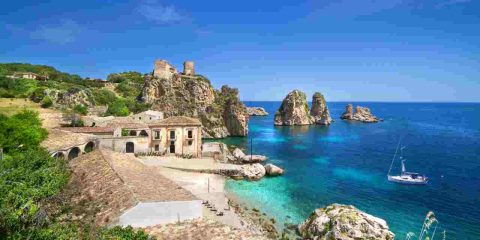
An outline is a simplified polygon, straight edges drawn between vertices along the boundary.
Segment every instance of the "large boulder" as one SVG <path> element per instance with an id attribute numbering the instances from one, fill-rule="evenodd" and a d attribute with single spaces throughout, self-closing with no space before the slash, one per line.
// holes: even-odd
<path id="1" fill-rule="evenodd" d="M 358 106 L 356 106 L 354 114 L 353 111 L 353 106 L 352 104 L 348 104 L 344 113 L 342 114 L 341 119 L 348 120 L 365 122 L 366 123 L 372 123 L 377 122 L 379 121 L 377 117 L 372 114 L 369 108 Z"/>
<path id="2" fill-rule="evenodd" d="M 258 180 L 265 176 L 266 172 L 264 166 L 258 163 L 253 163 L 255 164 L 246 164 L 241 166 L 241 171 L 244 178 L 248 180 L 253 181 Z"/>
<path id="3" fill-rule="evenodd" d="M 284 171 L 284 170 L 279 167 L 272 164 L 267 164 L 264 166 L 266 171 L 266 175 L 270 176 L 274 176 L 283 175 Z"/>
<path id="4" fill-rule="evenodd" d="M 264 108 L 260 107 L 246 107 L 247 114 L 250 116 L 267 116 L 269 114 Z"/>
<path id="5" fill-rule="evenodd" d="M 307 125 L 312 124 L 315 122 L 314 118 L 310 114 L 305 93 L 298 90 L 294 90 L 286 96 L 277 112 L 275 113 L 274 120 L 274 125 L 284 125 L 288 126 L 295 125 Z"/>
<path id="6" fill-rule="evenodd" d="M 263 155 L 245 155 L 242 159 L 241 157 L 242 163 L 256 163 L 263 162 L 267 160 L 267 157 Z"/>
<path id="7" fill-rule="evenodd" d="M 327 107 L 326 102 L 324 97 L 321 93 L 317 92 L 313 94 L 312 101 L 312 107 L 310 112 L 312 117 L 313 117 L 316 124 L 323 125 L 329 125 L 332 121 L 329 111 Z"/>
<path id="8" fill-rule="evenodd" d="M 242 159 L 246 156 L 241 149 L 237 148 L 232 152 L 232 155 L 237 159 Z"/>
<path id="9" fill-rule="evenodd" d="M 390 230 L 385 220 L 378 218 L 359 210 L 353 206 L 342 205 L 338 204 L 332 204 L 332 205 L 322 208 L 317 209 L 310 215 L 311 216 L 298 226 L 298 232 L 303 238 L 323 240 L 328 240 L 332 239 L 337 240 L 351 240 L 364 239 L 387 240 L 393 240 L 395 235 Z"/>

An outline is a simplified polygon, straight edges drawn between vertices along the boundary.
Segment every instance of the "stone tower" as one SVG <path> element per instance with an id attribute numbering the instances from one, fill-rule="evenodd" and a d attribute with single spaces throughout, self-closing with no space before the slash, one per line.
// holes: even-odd
<path id="1" fill-rule="evenodd" d="M 195 75 L 194 64 L 194 62 L 192 61 L 185 61 L 184 63 L 184 67 L 183 74 L 186 75 L 192 76 Z"/>
<path id="2" fill-rule="evenodd" d="M 173 75 L 177 73 L 177 71 L 174 66 L 169 63 L 165 60 L 155 60 L 154 65 L 154 76 L 160 78 L 169 78 Z"/>

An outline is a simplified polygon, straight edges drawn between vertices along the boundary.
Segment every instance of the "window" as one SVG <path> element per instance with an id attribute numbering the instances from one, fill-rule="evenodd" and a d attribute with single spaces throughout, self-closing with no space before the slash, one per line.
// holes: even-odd
<path id="1" fill-rule="evenodd" d="M 157 151 L 158 153 L 159 149 L 159 145 L 157 143 L 155 146 L 155 151 Z"/>
<path id="2" fill-rule="evenodd" d="M 189 139 L 193 138 L 193 131 L 192 130 L 188 130 L 188 137 Z"/>
<path id="3" fill-rule="evenodd" d="M 139 120 L 141 120 L 141 117 L 139 117 Z"/>
<path id="4" fill-rule="evenodd" d="M 154 139 L 160 139 L 160 131 L 158 130 L 155 131 Z"/>
<path id="5" fill-rule="evenodd" d="M 188 144 L 190 147 L 193 143 L 193 141 L 191 140 L 190 141 L 189 139 Z"/>
<path id="6" fill-rule="evenodd" d="M 175 132 L 176 131 L 172 130 L 170 132 L 170 139 L 175 139 Z"/>
<path id="7" fill-rule="evenodd" d="M 131 130 L 129 133 L 129 136 L 137 136 L 137 132 L 135 130 Z"/>

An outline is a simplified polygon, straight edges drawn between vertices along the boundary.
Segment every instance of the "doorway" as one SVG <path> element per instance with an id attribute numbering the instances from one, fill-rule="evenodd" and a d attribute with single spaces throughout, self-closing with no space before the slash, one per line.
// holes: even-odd
<path id="1" fill-rule="evenodd" d="M 127 142 L 126 145 L 126 153 L 134 153 L 134 143 L 132 142 Z"/>

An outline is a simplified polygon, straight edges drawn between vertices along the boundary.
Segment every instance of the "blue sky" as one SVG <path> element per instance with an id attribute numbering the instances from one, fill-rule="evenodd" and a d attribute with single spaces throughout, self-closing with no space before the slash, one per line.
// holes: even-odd
<path id="1" fill-rule="evenodd" d="M 20 1 L 4 1 L 0 13 L 0 62 L 23 62 L 51 65 L 62 71 L 79 74 L 84 77 L 105 77 L 110 73 L 133 70 L 145 73 L 152 70 L 154 58 L 167 59 L 181 71 L 183 60 L 195 60 L 197 73 L 207 76 L 217 88 L 225 84 L 239 88 L 242 100 L 280 100 L 292 89 L 304 90 L 310 97 L 314 91 L 321 91 L 329 101 L 480 101 L 480 1 L 460 0 L 419 1 L 415 0 L 373 0 L 302 1 L 296 0 L 274 1 L 161 1 L 157 0 L 133 1 Z"/>

